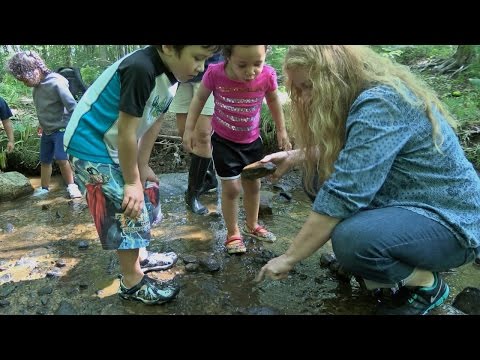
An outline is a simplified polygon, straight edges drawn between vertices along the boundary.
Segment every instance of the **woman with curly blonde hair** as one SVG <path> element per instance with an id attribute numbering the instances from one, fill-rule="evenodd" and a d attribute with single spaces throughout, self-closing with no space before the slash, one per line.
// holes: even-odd
<path id="1" fill-rule="evenodd" d="M 284 65 L 288 89 L 292 102 L 292 121 L 297 150 L 268 155 L 262 161 L 272 161 L 279 165 L 273 179 L 278 178 L 296 163 L 302 163 L 305 172 L 304 185 L 313 202 L 312 212 L 286 253 L 269 261 L 262 269 L 256 279 L 284 279 L 295 264 L 311 255 L 330 239 L 338 261 L 347 270 L 363 278 L 368 289 L 391 288 L 406 296 L 406 302 L 397 308 L 382 306 L 378 312 L 400 314 L 425 314 L 442 303 L 448 297 L 449 288 L 438 273 L 473 261 L 480 245 L 480 182 L 472 165 L 466 158 L 454 132 L 455 121 L 434 93 L 405 67 L 379 55 L 367 46 L 299 45 L 288 48 Z"/>

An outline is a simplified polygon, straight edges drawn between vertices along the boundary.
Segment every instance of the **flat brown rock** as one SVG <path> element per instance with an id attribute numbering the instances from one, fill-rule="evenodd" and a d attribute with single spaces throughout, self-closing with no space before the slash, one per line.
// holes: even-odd
<path id="1" fill-rule="evenodd" d="M 277 167 L 274 163 L 270 162 L 264 163 L 257 161 L 257 162 L 250 164 L 243 168 L 241 175 L 242 178 L 251 180 L 261 178 L 271 174 L 275 172 Z"/>

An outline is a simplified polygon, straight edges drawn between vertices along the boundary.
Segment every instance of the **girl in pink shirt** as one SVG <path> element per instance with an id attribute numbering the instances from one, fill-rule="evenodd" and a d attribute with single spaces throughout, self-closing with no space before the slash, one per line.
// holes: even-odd
<path id="1" fill-rule="evenodd" d="M 260 240 L 272 242 L 276 240 L 276 236 L 257 223 L 260 198 L 260 179 L 240 179 L 241 172 L 244 167 L 263 158 L 263 147 L 260 135 L 260 111 L 265 97 L 276 126 L 278 148 L 290 151 L 291 145 L 286 131 L 282 108 L 277 93 L 277 79 L 275 69 L 265 64 L 267 45 L 227 45 L 223 48 L 225 61 L 209 66 L 191 103 L 188 113 L 183 141 L 186 150 L 191 153 L 193 146 L 193 132 L 196 120 L 208 97 L 213 92 L 215 106 L 212 118 L 212 155 L 217 173 L 222 182 L 222 210 L 227 229 L 227 238 L 225 243 L 228 253 L 243 253 L 247 251 L 240 233 Z M 242 187 L 244 193 L 243 200 L 246 216 L 246 223 L 240 232 L 238 224 L 238 199 Z"/>

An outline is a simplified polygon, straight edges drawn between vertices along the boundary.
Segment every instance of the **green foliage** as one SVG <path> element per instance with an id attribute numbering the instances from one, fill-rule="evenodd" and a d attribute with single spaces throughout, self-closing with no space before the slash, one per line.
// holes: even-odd
<path id="1" fill-rule="evenodd" d="M 399 49 L 398 47 L 382 46 L 372 46 L 373 49 L 378 53 L 383 56 L 392 59 L 390 60 L 395 60 L 400 57 L 403 53 L 403 50 Z"/>
<path id="2" fill-rule="evenodd" d="M 279 82 L 281 82 L 283 70 L 282 69 L 283 63 L 288 46 L 286 45 L 272 45 L 267 55 L 266 59 L 266 63 L 275 68 L 275 69 L 280 80 Z"/>
<path id="3" fill-rule="evenodd" d="M 417 74 L 432 88 L 435 90 L 439 97 L 447 106 L 450 111 L 458 121 L 460 127 L 473 122 L 480 122 L 480 91 L 476 88 L 463 76 L 452 78 L 447 75 L 433 75 L 421 72 Z"/>
<path id="4" fill-rule="evenodd" d="M 276 133 L 276 127 L 270 111 L 267 104 L 263 103 L 262 106 L 260 116 L 260 127 L 264 150 L 265 154 L 279 151 L 278 147 Z M 290 103 L 288 99 L 286 102 L 280 101 L 283 102 L 282 107 L 285 119 L 285 126 L 289 135 L 291 141 L 293 146 L 293 140 L 291 137 L 292 132 L 291 129 L 291 122 L 289 116 L 289 109 Z M 279 91 L 280 98 L 288 96 L 280 91 Z"/>
<path id="5" fill-rule="evenodd" d="M 49 68 L 53 70 L 63 66 L 74 66 L 79 67 L 85 82 L 88 86 L 113 62 L 127 53 L 139 48 L 138 45 L 11 45 L 0 47 L 0 95 L 5 99 L 16 115 L 12 120 L 16 144 L 13 153 L 7 154 L 5 150 L 8 139 L 5 133 L 0 131 L 0 167 L 18 171 L 27 174 L 39 174 L 39 147 L 40 139 L 37 134 L 38 121 L 35 114 L 32 97 L 32 89 L 17 80 L 5 71 L 5 62 L 12 55 L 12 51 L 27 50 L 33 50 L 39 53 Z M 53 171 L 58 173 L 58 166 L 54 165 Z"/>
<path id="6" fill-rule="evenodd" d="M 4 148 L 2 146 L 0 153 L 0 169 L 4 169 L 6 168 L 7 160 L 7 154 Z"/>
<path id="7" fill-rule="evenodd" d="M 478 169 L 480 165 L 480 143 L 475 143 L 477 144 L 472 144 L 472 146 L 464 147 L 465 154 L 466 156 L 475 166 Z"/>
<path id="8" fill-rule="evenodd" d="M 5 68 L 4 65 L 8 57 L 8 54 L 6 53 L 0 52 L 0 83 L 2 82 L 6 74 Z M 2 93 L 0 90 L 0 94 Z"/>
<path id="9" fill-rule="evenodd" d="M 87 65 L 81 68 L 81 74 L 84 81 L 87 86 L 89 86 L 96 80 L 99 75 L 103 72 L 104 68 L 103 66 L 95 65 Z"/>
<path id="10" fill-rule="evenodd" d="M 475 166 L 480 167 L 480 88 L 478 87 L 480 74 L 480 65 L 477 58 L 477 62 L 471 65 L 467 70 L 454 77 L 427 72 L 417 72 L 417 75 L 423 79 L 427 84 L 433 88 L 452 114 L 457 119 L 459 126 L 457 130 L 459 139 L 467 157 Z M 405 51 L 400 60 L 411 64 L 423 61 L 428 61 L 450 57 L 455 53 L 457 46 L 416 46 Z M 475 48 L 478 53 L 479 48 L 477 45 Z M 411 68 L 415 72 L 415 67 Z"/>
<path id="11" fill-rule="evenodd" d="M 39 174 L 39 159 L 40 139 L 37 134 L 37 126 L 22 122 L 16 122 L 15 127 L 14 134 L 16 142 L 14 151 L 10 154 L 8 154 L 9 164 L 15 167 L 15 170 L 27 174 Z"/>
<path id="12" fill-rule="evenodd" d="M 0 47 L 0 81 L 5 81 L 5 72 L 4 65 L 8 57 L 12 56 L 12 51 L 29 50 L 35 50 L 43 59 L 49 69 L 54 70 L 64 66 L 72 66 L 79 67 L 86 83 L 90 85 L 107 66 L 127 54 L 141 47 L 140 45 L 11 45 Z"/>
<path id="13" fill-rule="evenodd" d="M 29 124 L 28 120 L 24 122 L 16 121 L 12 121 L 14 130 L 15 146 L 14 151 L 9 154 L 6 151 L 6 146 L 8 139 L 4 132 L 0 133 L 0 168 L 3 169 L 10 167 L 14 170 L 29 174 L 36 173 L 39 163 L 39 154 L 40 140 L 37 134 L 37 127 L 32 124 Z"/>
<path id="14" fill-rule="evenodd" d="M 264 103 L 262 107 L 260 115 L 261 121 L 261 134 L 265 153 L 269 153 L 278 151 L 275 124 L 273 120 L 268 106 Z M 279 84 L 278 91 L 280 93 L 285 93 L 285 87 L 283 84 L 283 63 L 288 46 L 289 45 L 272 45 L 267 53 L 266 62 L 276 70 Z"/>
<path id="15" fill-rule="evenodd" d="M 27 174 L 37 174 L 39 161 L 39 139 L 37 135 L 37 130 L 38 122 L 33 104 L 31 93 L 31 88 L 26 87 L 20 82 L 14 79 L 11 75 L 7 75 L 2 83 L 0 83 L 0 92 L 15 114 L 12 118 L 12 125 L 14 133 L 15 143 L 15 147 L 12 153 L 6 153 L 6 147 L 8 140 L 5 132 L 0 132 L 0 168 L 5 169 L 18 171 Z"/>
<path id="16" fill-rule="evenodd" d="M 469 79 L 469 82 L 474 86 L 479 89 L 480 89 L 480 79 L 476 78 L 473 78 Z"/>
<path id="17" fill-rule="evenodd" d="M 478 94 L 472 93 L 464 93 L 458 97 L 452 95 L 451 97 L 446 97 L 443 99 L 444 103 L 448 106 L 449 110 L 453 113 L 461 125 L 465 123 L 477 122 L 480 121 L 480 110 L 478 107 Z"/>
<path id="18" fill-rule="evenodd" d="M 397 61 L 407 65 L 413 64 L 421 60 L 430 60 L 434 58 L 446 58 L 450 57 L 455 53 L 457 46 L 455 45 L 415 45 L 413 46 L 407 46 L 402 49 L 403 50 L 402 55 L 398 57 Z"/>
<path id="19" fill-rule="evenodd" d="M 480 103 L 480 56 L 466 70 L 454 78 L 443 75 L 431 74 L 426 71 L 418 74 L 434 89 L 460 123 L 459 136 L 468 158 L 480 168 L 480 129 Z M 37 121 L 31 98 L 31 89 L 4 72 L 4 64 L 9 55 L 2 47 L 0 51 L 0 94 L 17 113 L 17 121 L 13 121 L 15 138 L 18 143 L 12 154 L 2 155 L 6 146 L 6 135 L 0 131 L 0 157 L 4 156 L 8 162 L 7 167 L 18 161 L 21 166 L 31 166 L 30 172 L 38 166 L 39 139 L 36 134 Z M 80 67 L 85 84 L 90 85 L 113 61 L 140 47 L 136 45 L 16 45 L 11 47 L 16 50 L 35 50 L 42 56 L 51 69 L 69 65 Z M 457 49 L 457 45 L 374 45 L 374 50 L 385 56 L 405 65 L 412 65 L 436 59 L 445 59 L 451 57 Z M 263 104 L 261 112 L 261 132 L 266 153 L 277 150 L 275 127 L 268 107 Z M 267 55 L 266 62 L 276 69 L 279 80 L 279 92 L 285 90 L 282 81 L 282 65 L 288 45 L 272 45 Z M 289 128 L 288 111 L 285 111 L 287 131 L 291 135 Z M 480 46 L 476 45 L 475 50 L 480 55 Z M 0 167 L 4 159 L 0 158 Z M 288 108 L 288 101 L 283 107 Z"/>
<path id="20" fill-rule="evenodd" d="M 38 137 L 35 142 L 36 134 L 36 124 L 37 120 L 34 114 L 33 103 L 31 95 L 32 90 L 9 74 L 6 74 L 0 84 L 0 93 L 10 107 L 15 110 L 16 114 L 12 119 L 12 124 L 14 132 L 15 143 L 15 147 L 13 152 L 9 154 L 5 151 L 8 140 L 7 136 L 5 132 L 0 132 L 0 168 L 3 169 L 10 167 L 15 167 L 14 170 L 25 169 L 27 173 L 31 173 L 37 167 L 39 159 L 39 146 Z"/>
<path id="21" fill-rule="evenodd" d="M 22 98 L 27 98 L 31 99 L 31 95 L 32 89 L 26 86 L 21 82 L 17 80 L 12 76 L 10 74 L 6 74 L 3 79 L 3 82 L 0 83 L 0 94 L 5 100 L 8 104 L 10 108 L 18 108 L 22 106 Z"/>
<path id="22" fill-rule="evenodd" d="M 261 135 L 263 143 L 264 152 L 267 154 L 275 151 L 277 147 L 276 135 L 275 128 L 275 124 L 272 118 L 270 110 L 266 104 L 262 104 L 260 116 L 261 126 Z"/>

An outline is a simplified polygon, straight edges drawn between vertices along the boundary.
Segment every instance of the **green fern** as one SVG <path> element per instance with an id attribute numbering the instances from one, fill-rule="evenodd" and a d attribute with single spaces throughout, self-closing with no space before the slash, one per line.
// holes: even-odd
<path id="1" fill-rule="evenodd" d="M 7 165 L 7 161 L 6 152 L 4 148 L 2 147 L 0 154 L 0 169 L 5 169 Z"/>

